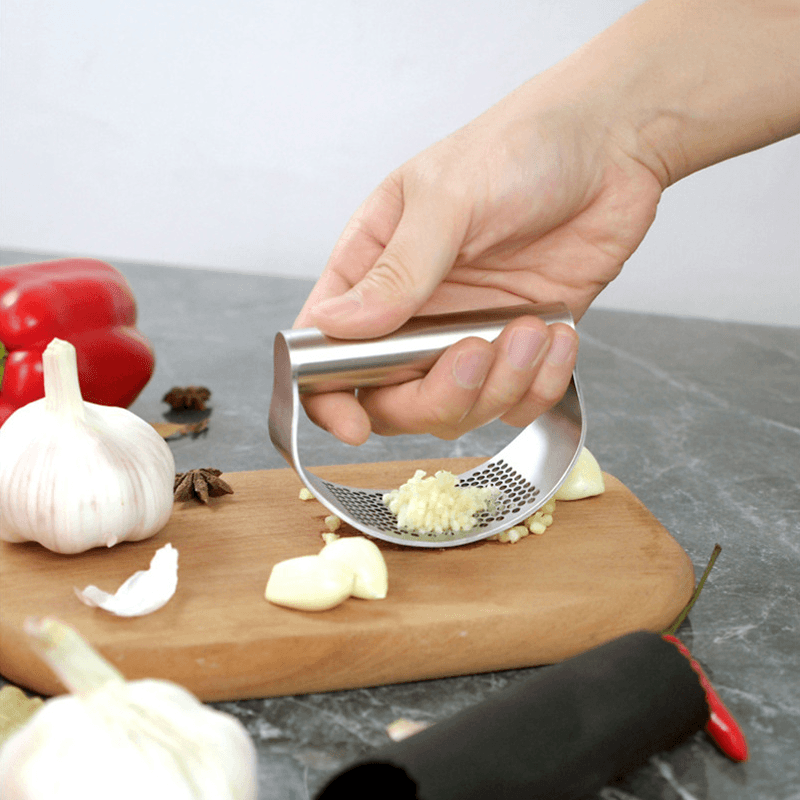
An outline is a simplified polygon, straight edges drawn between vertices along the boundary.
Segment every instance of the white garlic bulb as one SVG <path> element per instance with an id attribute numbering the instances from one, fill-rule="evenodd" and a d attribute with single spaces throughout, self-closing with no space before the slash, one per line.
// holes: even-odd
<path id="1" fill-rule="evenodd" d="M 255 800 L 257 792 L 257 759 L 254 745 L 244 726 L 234 717 L 201 704 L 192 694 L 174 683 L 154 679 L 126 682 L 122 675 L 86 643 L 75 630 L 54 619 L 29 620 L 25 627 L 35 646 L 73 694 L 50 699 L 0 747 L 0 784 L 3 800 L 142 800 Z"/>
<path id="2" fill-rule="evenodd" d="M 84 402 L 80 393 L 74 345 L 55 338 L 43 352 L 45 397 L 16 410 L 0 429 L 0 539 L 12 542 L 35 541 L 58 553 L 78 553 L 102 545 L 110 547 L 123 540 L 139 541 L 155 534 L 167 523 L 173 509 L 174 459 L 168 445 L 153 427 L 126 409 Z"/>

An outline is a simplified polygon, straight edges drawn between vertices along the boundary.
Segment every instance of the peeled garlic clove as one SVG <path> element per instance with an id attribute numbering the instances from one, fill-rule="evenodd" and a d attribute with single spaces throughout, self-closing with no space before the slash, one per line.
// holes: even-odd
<path id="1" fill-rule="evenodd" d="M 575 500 L 602 494 L 605 490 L 604 478 L 598 462 L 589 450 L 584 446 L 574 466 L 565 480 L 553 497 L 557 500 Z"/>
<path id="2" fill-rule="evenodd" d="M 339 562 L 348 566 L 355 572 L 355 579 L 351 595 L 363 599 L 382 599 L 386 597 L 388 589 L 388 570 L 380 549 L 371 541 L 364 537 L 345 537 L 328 543 L 319 554 L 321 558 Z"/>
<path id="3" fill-rule="evenodd" d="M 75 589 L 76 594 L 81 601 L 87 605 L 100 608 L 118 616 L 129 617 L 146 615 L 163 607 L 175 593 L 178 580 L 178 552 L 171 544 L 167 544 L 155 552 L 148 569 L 135 572 L 122 584 L 114 594 L 110 594 L 93 585 L 88 586 L 82 590 Z"/>
<path id="4" fill-rule="evenodd" d="M 321 558 L 316 555 L 308 555 L 285 560 L 274 565 L 267 583 L 265 594 L 267 600 L 276 604 L 306 611 L 320 611 L 330 609 L 341 603 L 351 595 L 355 579 L 355 571 L 341 562 Z"/>

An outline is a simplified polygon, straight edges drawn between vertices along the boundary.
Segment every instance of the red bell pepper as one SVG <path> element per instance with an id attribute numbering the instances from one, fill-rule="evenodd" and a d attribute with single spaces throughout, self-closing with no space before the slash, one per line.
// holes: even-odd
<path id="1" fill-rule="evenodd" d="M 76 347 L 81 392 L 86 401 L 106 405 L 126 407 L 130 405 L 152 376 L 155 360 L 152 345 L 136 328 L 136 304 L 131 288 L 120 272 L 106 263 L 94 259 L 72 258 L 0 268 L 0 426 L 18 408 L 44 396 L 42 352 L 53 338 L 65 339 Z"/>

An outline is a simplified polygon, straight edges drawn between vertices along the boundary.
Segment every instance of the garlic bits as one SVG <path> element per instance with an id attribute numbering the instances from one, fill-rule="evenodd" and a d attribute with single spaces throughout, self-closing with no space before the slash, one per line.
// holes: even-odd
<path id="1" fill-rule="evenodd" d="M 179 800 L 257 800 L 257 752 L 246 729 L 235 717 L 202 704 L 191 693 L 175 683 L 154 679 L 128 681 L 73 629 L 53 618 L 26 620 L 25 629 L 35 648 L 71 693 L 48 700 L 0 747 L 0 784 L 3 800 L 107 800 L 139 800 L 143 798 Z"/>
<path id="2" fill-rule="evenodd" d="M 71 343 L 54 338 L 43 353 L 45 397 L 16 410 L 0 429 L 0 539 L 12 542 L 35 541 L 57 553 L 76 553 L 100 546 L 112 546 L 124 540 L 138 541 L 154 535 L 168 522 L 173 506 L 174 459 L 169 447 L 150 425 L 126 409 L 85 402 L 80 394 L 75 347 Z"/>

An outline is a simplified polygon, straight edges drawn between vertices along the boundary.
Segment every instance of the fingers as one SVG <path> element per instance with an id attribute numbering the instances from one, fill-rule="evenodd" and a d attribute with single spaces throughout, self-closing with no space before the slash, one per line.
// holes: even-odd
<path id="1" fill-rule="evenodd" d="M 307 327 L 315 325 L 309 310 L 326 301 L 344 294 L 365 276 L 383 252 L 398 224 L 403 212 L 403 193 L 400 184 L 390 176 L 374 190 L 350 219 L 335 246 L 322 274 L 309 295 L 295 323 L 295 327 Z"/>
<path id="2" fill-rule="evenodd" d="M 346 444 L 355 446 L 363 444 L 368 438 L 371 431 L 371 422 L 366 412 L 354 395 L 347 392 L 334 392 L 325 394 L 304 396 L 302 401 L 307 415 L 316 424 Z"/>
<path id="3" fill-rule="evenodd" d="M 326 292 L 327 298 L 306 308 L 306 315 L 312 323 L 330 336 L 345 338 L 368 338 L 387 334 L 398 328 L 420 309 L 453 266 L 464 238 L 467 214 L 462 214 L 455 202 L 447 202 L 424 188 L 415 189 L 405 184 L 402 213 L 385 247 L 368 270 L 349 290 L 342 293 Z"/>
<path id="4" fill-rule="evenodd" d="M 534 378 L 523 396 L 518 403 L 500 416 L 501 421 L 514 426 L 524 427 L 558 403 L 567 390 L 576 364 L 579 342 L 577 333 L 568 325 L 558 323 L 549 326 L 549 340 L 545 356 L 538 364 Z"/>
<path id="5" fill-rule="evenodd" d="M 398 386 L 362 391 L 359 398 L 375 432 L 385 435 L 405 433 L 430 433 L 444 439 L 454 439 L 466 432 L 498 418 L 514 426 L 525 426 L 558 402 L 566 390 L 574 368 L 578 344 L 577 336 L 570 326 L 558 324 L 548 327 L 538 318 L 523 318 L 509 325 L 493 344 L 471 338 L 458 343 L 446 352 L 423 379 Z"/>

